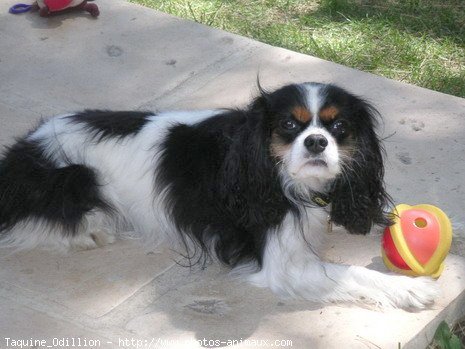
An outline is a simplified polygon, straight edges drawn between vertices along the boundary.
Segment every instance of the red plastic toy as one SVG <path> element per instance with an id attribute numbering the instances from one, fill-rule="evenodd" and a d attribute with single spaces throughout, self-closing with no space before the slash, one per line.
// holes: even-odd
<path id="1" fill-rule="evenodd" d="M 386 228 L 384 234 L 382 242 L 382 254 L 384 262 L 389 269 L 404 274 L 414 276 L 427 275 L 437 279 L 440 276 L 444 268 L 443 262 L 449 251 L 452 239 L 452 227 L 449 219 L 445 213 L 437 207 L 425 204 L 412 206 L 401 204 L 396 206 L 393 212 L 394 222 L 392 226 Z"/>
<path id="2" fill-rule="evenodd" d="M 55 14 L 72 11 L 79 10 L 83 10 L 88 12 L 94 17 L 98 17 L 100 13 L 97 4 L 89 4 L 87 0 L 36 0 L 30 5 L 20 3 L 10 7 L 9 12 L 12 14 L 19 14 L 24 13 L 30 11 L 39 11 L 39 15 L 42 17 L 48 17 Z"/>

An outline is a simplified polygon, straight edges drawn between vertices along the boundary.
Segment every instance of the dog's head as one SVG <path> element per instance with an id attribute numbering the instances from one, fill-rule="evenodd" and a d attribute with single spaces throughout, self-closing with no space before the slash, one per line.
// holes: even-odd
<path id="1" fill-rule="evenodd" d="M 384 189 L 383 181 L 384 171 L 381 145 L 374 130 L 377 114 L 376 110 L 363 100 L 336 86 L 314 83 L 305 83 L 297 85 L 289 85 L 270 93 L 260 88 L 261 96 L 255 102 L 255 107 L 260 109 L 265 116 L 266 129 L 269 134 L 269 154 L 279 167 L 284 191 L 291 200 L 309 203 L 310 196 L 317 192 L 327 194 L 331 201 L 331 218 L 336 224 L 343 225 L 350 233 L 367 233 L 374 224 L 388 224 L 389 222 L 383 209 L 389 202 L 389 198 Z"/>

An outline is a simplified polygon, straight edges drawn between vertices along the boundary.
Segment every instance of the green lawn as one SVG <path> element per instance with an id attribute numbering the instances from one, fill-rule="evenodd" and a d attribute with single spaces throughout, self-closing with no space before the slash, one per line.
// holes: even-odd
<path id="1" fill-rule="evenodd" d="M 271 0 L 130 0 L 140 4 L 181 17 L 190 19 L 277 46 L 305 53 L 365 71 L 465 98 L 465 0 Z"/>

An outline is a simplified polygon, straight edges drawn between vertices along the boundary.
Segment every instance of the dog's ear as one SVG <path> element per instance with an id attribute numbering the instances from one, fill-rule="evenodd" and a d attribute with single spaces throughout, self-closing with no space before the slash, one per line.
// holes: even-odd
<path id="1" fill-rule="evenodd" d="M 263 247 L 265 232 L 269 227 L 279 225 L 283 218 L 287 208 L 284 196 L 280 194 L 281 186 L 278 176 L 269 155 L 269 132 L 265 115 L 258 107 L 248 113 L 241 130 L 228 139 L 230 143 L 220 169 L 217 184 L 218 202 L 222 216 L 230 218 L 231 230 L 222 229 L 221 236 L 215 246 L 216 255 L 223 261 L 230 265 L 234 265 L 245 258 L 250 258 L 253 254 L 255 259 L 261 262 L 259 251 Z"/>
<path id="2" fill-rule="evenodd" d="M 334 223 L 344 226 L 350 234 L 367 234 L 374 224 L 385 225 L 391 225 L 390 217 L 385 210 L 391 202 L 390 196 L 386 193 L 383 180 L 384 174 L 383 155 L 384 151 L 374 129 L 378 112 L 366 102 L 357 99 L 352 115 L 355 119 L 355 136 L 356 148 L 349 163 L 343 166 L 343 173 L 338 177 L 333 185 L 331 219 Z"/>

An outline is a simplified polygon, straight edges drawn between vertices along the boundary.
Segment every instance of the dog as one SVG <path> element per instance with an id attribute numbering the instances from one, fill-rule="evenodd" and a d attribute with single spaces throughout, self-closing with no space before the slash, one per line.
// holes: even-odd
<path id="1" fill-rule="evenodd" d="M 358 266 L 339 265 L 320 260 L 323 238 L 332 223 L 352 234 L 368 234 L 375 226 L 385 226 L 391 223 L 385 209 L 391 203 L 384 184 L 383 149 L 375 130 L 380 115 L 368 102 L 335 85 L 310 82 L 287 85 L 271 92 L 259 87 L 259 94 L 247 108 L 164 112 L 87 110 L 43 120 L 36 128 L 7 148 L 0 161 L 0 246 L 27 249 L 42 246 L 57 249 L 90 249 L 113 242 L 116 236 L 129 232 L 151 243 L 165 243 L 183 251 L 190 264 L 218 260 L 255 285 L 270 288 L 276 295 L 320 302 L 349 302 L 373 304 L 377 306 L 421 309 L 431 305 L 438 294 L 438 288 L 432 279 L 425 277 L 414 278 L 383 273 Z"/>

